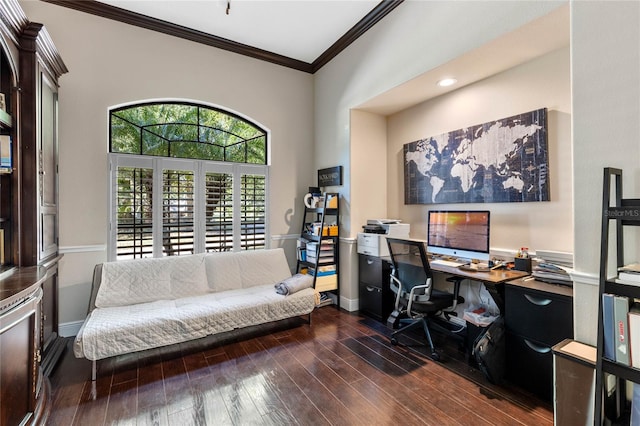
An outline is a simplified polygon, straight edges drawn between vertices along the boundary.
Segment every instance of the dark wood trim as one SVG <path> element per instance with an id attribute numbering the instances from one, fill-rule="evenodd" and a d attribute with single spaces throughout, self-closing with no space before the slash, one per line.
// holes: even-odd
<path id="1" fill-rule="evenodd" d="M 312 73 L 315 73 L 372 27 L 388 14 L 405 1 L 403 0 L 383 0 L 378 5 L 353 27 L 317 58 L 312 64 Z"/>
<path id="2" fill-rule="evenodd" d="M 316 72 L 385 16 L 401 4 L 405 0 L 383 0 L 361 20 L 312 63 L 302 61 L 213 35 L 181 26 L 159 19 L 146 16 L 93 0 L 78 1 L 74 0 L 42 0 L 45 2 L 125 23 L 214 47 L 312 74 Z"/>
<path id="3" fill-rule="evenodd" d="M 53 78 L 55 86 L 58 87 L 57 80 L 64 74 L 68 72 L 68 70 L 44 25 L 38 33 L 37 44 L 37 50 L 42 58 L 41 63 L 47 71 Z"/>
<path id="4" fill-rule="evenodd" d="M 19 39 L 20 44 L 19 73 L 20 90 L 21 98 L 19 112 L 21 119 L 21 137 L 19 147 L 20 154 L 19 174 L 20 186 L 19 193 L 21 194 L 19 224 L 18 228 L 20 236 L 19 251 L 19 266 L 32 266 L 38 264 L 38 213 L 38 152 L 37 117 L 38 81 L 37 40 L 39 32 L 43 28 L 42 24 L 30 22 L 24 29 Z"/>
<path id="5" fill-rule="evenodd" d="M 203 44 L 240 54 L 309 73 L 311 72 L 311 64 L 250 46 L 230 40 L 188 28 L 158 19 L 146 16 L 92 0 L 83 1 L 65 0 L 42 0 L 46 2 L 117 21 Z"/>
<path id="6" fill-rule="evenodd" d="M 24 27 L 28 24 L 28 20 L 24 12 L 17 1 L 18 0 L 10 0 L 8 1 L 4 1 L 0 6 L 0 27 L 2 27 L 2 33 L 9 37 L 9 38 L 14 44 L 18 44 L 18 39 Z"/>

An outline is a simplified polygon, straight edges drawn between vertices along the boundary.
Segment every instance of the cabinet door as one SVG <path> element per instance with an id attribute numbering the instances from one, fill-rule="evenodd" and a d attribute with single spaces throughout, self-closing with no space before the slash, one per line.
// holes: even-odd
<path id="1" fill-rule="evenodd" d="M 57 307 L 58 303 L 57 296 L 57 273 L 53 273 L 48 279 L 43 282 L 42 286 L 43 290 L 42 305 L 42 333 L 41 346 L 44 348 L 49 345 L 51 340 L 57 337 L 58 322 L 57 319 Z"/>
<path id="2" fill-rule="evenodd" d="M 39 351 L 37 344 L 39 331 L 37 318 L 39 314 L 39 295 L 35 295 L 6 312 L 0 313 L 0 377 L 0 425 L 9 425 L 25 424 L 34 411 L 39 380 L 38 376 L 37 359 Z"/>
<path id="3" fill-rule="evenodd" d="M 57 118 L 57 94 L 55 85 L 41 72 L 40 91 L 41 95 L 40 102 L 40 117 L 41 129 L 38 166 L 39 180 L 39 226 L 39 259 L 45 259 L 57 252 L 58 229 L 57 216 L 58 209 L 57 200 L 57 177 L 58 173 L 57 136 L 56 122 Z"/>

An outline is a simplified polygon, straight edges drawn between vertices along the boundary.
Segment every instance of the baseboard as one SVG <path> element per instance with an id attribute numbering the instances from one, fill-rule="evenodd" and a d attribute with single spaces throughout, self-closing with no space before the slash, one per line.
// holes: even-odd
<path id="1" fill-rule="evenodd" d="M 58 334 L 62 337 L 72 337 L 77 335 L 84 321 L 76 321 L 60 324 L 59 325 L 58 330 Z"/>
<path id="2" fill-rule="evenodd" d="M 358 299 L 348 299 L 342 296 L 340 296 L 340 307 L 350 312 L 357 311 L 359 308 L 359 303 Z"/>

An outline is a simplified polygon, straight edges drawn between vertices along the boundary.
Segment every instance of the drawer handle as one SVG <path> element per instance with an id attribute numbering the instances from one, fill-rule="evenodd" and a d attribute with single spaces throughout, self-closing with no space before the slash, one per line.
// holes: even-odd
<path id="1" fill-rule="evenodd" d="M 549 305 L 552 301 L 551 299 L 547 299 L 539 298 L 525 294 L 524 295 L 524 296 L 527 300 L 533 304 L 540 306 L 544 306 Z"/>
<path id="2" fill-rule="evenodd" d="M 370 259 L 367 259 L 367 264 L 370 265 L 374 263 L 374 261 Z"/>
<path id="3" fill-rule="evenodd" d="M 377 288 L 376 288 L 369 286 L 367 286 L 365 287 L 368 292 L 378 291 L 377 290 Z"/>
<path id="4" fill-rule="evenodd" d="M 550 352 L 551 348 L 544 346 L 537 345 L 533 343 L 526 339 L 524 339 L 525 343 L 528 347 L 536 352 L 543 354 Z"/>

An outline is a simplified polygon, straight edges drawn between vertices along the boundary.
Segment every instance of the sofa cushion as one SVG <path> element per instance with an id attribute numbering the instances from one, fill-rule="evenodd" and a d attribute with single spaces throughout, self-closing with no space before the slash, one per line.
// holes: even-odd
<path id="1" fill-rule="evenodd" d="M 307 288 L 289 296 L 277 295 L 272 284 L 264 286 L 220 292 L 174 300 L 162 300 L 131 306 L 119 306 L 94 310 L 85 321 L 75 340 L 74 349 L 76 356 L 94 360 L 178 343 L 240 328 L 307 314 L 313 311 L 315 304 L 315 294 L 313 289 Z"/>
<path id="2" fill-rule="evenodd" d="M 261 285 L 277 283 L 291 276 L 285 253 L 282 248 L 275 249 L 235 252 L 209 253 L 205 258 L 206 271 L 209 285 L 212 291 L 217 292 L 251 287 Z"/>
<path id="3" fill-rule="evenodd" d="M 129 305 L 161 300 L 170 300 L 178 298 L 203 294 L 209 291 L 204 263 L 204 254 L 197 255 L 138 259 L 104 263 L 102 269 L 102 278 L 96 297 L 95 305 L 100 308 Z"/>
<path id="4" fill-rule="evenodd" d="M 220 252 L 218 253 L 210 253 L 205 258 L 205 268 L 209 287 L 212 291 L 216 292 L 242 288 L 242 284 L 240 264 L 237 259 L 237 254 L 233 252 Z"/>

